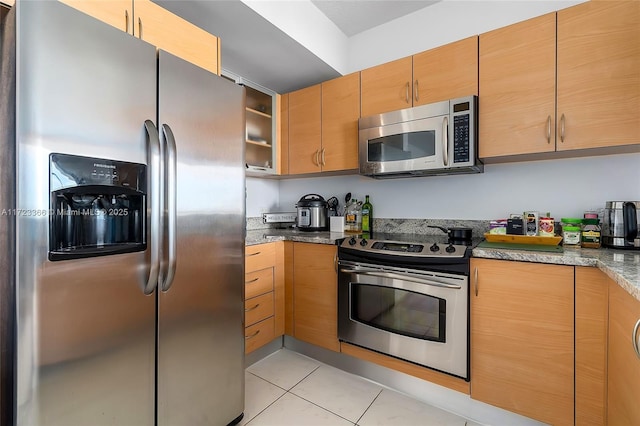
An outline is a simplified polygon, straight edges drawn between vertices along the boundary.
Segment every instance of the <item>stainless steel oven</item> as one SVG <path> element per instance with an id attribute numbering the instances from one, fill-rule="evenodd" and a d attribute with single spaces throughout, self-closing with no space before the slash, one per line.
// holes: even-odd
<path id="1" fill-rule="evenodd" d="M 466 245 L 454 245 L 437 237 L 429 236 L 442 242 L 421 243 L 392 240 L 372 240 L 353 238 L 344 240 L 338 250 L 339 263 L 338 298 L 338 334 L 340 340 L 469 380 L 469 326 L 469 265 L 470 247 Z"/>

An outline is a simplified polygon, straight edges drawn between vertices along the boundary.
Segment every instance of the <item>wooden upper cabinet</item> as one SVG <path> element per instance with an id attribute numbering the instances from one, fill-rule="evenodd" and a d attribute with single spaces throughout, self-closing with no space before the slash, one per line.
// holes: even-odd
<path id="1" fill-rule="evenodd" d="M 220 74 L 219 49 L 219 39 L 215 36 L 192 24 L 149 0 L 134 0 L 134 7 L 135 20 L 134 27 L 134 35 L 166 51 L 216 74 Z"/>
<path id="2" fill-rule="evenodd" d="M 574 268 L 570 266 L 471 258 L 472 275 L 477 278 L 471 281 L 470 303 L 471 307 L 471 398 L 554 425 L 574 425 Z"/>
<path id="3" fill-rule="evenodd" d="M 322 171 L 332 171 L 354 169 L 358 169 L 358 120 L 360 116 L 360 73 L 357 72 L 322 83 L 322 145 L 321 156 Z"/>
<path id="4" fill-rule="evenodd" d="M 289 174 L 295 174 L 312 173 L 321 171 L 320 157 L 321 153 L 321 85 L 317 84 L 294 92 L 289 93 Z"/>
<path id="5" fill-rule="evenodd" d="M 557 41 L 558 69 L 557 107 L 558 119 L 558 150 L 604 147 L 616 145 L 640 144 L 640 1 L 600 2 L 587 2 L 558 12 L 558 37 Z"/>
<path id="6" fill-rule="evenodd" d="M 636 345 L 640 345 L 640 330 L 635 329 L 637 334 L 633 335 L 634 329 L 640 321 L 640 302 L 613 281 L 609 279 L 609 340 L 608 363 L 608 405 L 607 409 L 608 425 L 617 426 L 636 425 L 640 424 L 640 406 L 639 402 L 640 388 L 640 354 L 636 353 L 633 343 L 634 338 Z"/>
<path id="7" fill-rule="evenodd" d="M 361 97 L 362 107 L 361 116 L 365 116 L 377 114 L 390 111 L 412 107 L 412 57 L 406 57 L 401 59 L 390 62 L 370 68 L 361 71 Z"/>
<path id="8" fill-rule="evenodd" d="M 413 56 L 413 105 L 416 106 L 450 99 L 478 94 L 478 35 L 417 54 Z"/>
<path id="9" fill-rule="evenodd" d="M 555 98 L 556 14 L 552 13 L 479 35 L 479 156 L 483 158 L 555 151 Z"/>
<path id="10" fill-rule="evenodd" d="M 100 1 L 78 0 L 60 0 L 60 1 L 97 19 L 128 33 L 133 34 L 133 0 L 108 0 Z"/>
<path id="11" fill-rule="evenodd" d="M 277 173 L 281 175 L 285 175 L 289 174 L 289 94 L 284 94 L 280 96 L 279 113 L 278 119 L 279 127 L 278 131 L 279 137 L 277 150 L 278 152 L 278 168 Z"/>

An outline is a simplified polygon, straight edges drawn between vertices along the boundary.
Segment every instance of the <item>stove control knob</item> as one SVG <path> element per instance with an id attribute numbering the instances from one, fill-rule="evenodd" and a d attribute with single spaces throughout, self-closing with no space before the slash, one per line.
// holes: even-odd
<path id="1" fill-rule="evenodd" d="M 453 244 L 450 244 L 446 247 L 445 251 L 448 253 L 454 253 L 456 249 Z"/>
<path id="2" fill-rule="evenodd" d="M 432 252 L 436 252 L 440 250 L 440 247 L 436 244 L 438 243 L 434 243 L 431 247 L 430 245 L 430 251 Z"/>
<path id="3" fill-rule="evenodd" d="M 368 242 L 367 240 L 363 238 L 360 242 L 360 245 L 364 247 L 367 246 Z"/>
<path id="4" fill-rule="evenodd" d="M 356 244 L 356 240 L 355 237 L 350 237 L 352 238 L 348 241 L 349 245 L 353 246 L 354 245 Z"/>

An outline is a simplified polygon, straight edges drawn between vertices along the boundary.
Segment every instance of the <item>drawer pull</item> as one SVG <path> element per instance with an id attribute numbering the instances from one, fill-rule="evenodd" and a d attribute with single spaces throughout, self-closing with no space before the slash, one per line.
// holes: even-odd
<path id="1" fill-rule="evenodd" d="M 250 257 L 255 256 L 261 254 L 261 251 L 257 251 L 257 252 L 249 254 L 248 254 L 244 257 Z"/>
<path id="2" fill-rule="evenodd" d="M 639 359 L 640 357 L 640 351 L 638 339 L 638 330 L 640 327 L 640 318 L 636 323 L 633 330 L 632 341 L 634 349 Z"/>
<path id="3" fill-rule="evenodd" d="M 247 281 L 245 281 L 245 284 L 248 284 L 253 283 L 259 280 L 259 278 L 254 278 L 254 279 Z"/>
<path id="4" fill-rule="evenodd" d="M 246 308 L 245 311 L 246 312 L 252 311 L 256 309 L 260 306 L 260 303 L 259 303 L 254 306 L 250 308 Z"/>
<path id="5" fill-rule="evenodd" d="M 260 330 L 258 330 L 252 334 L 248 336 L 245 336 L 246 341 L 247 340 L 257 336 L 260 332 Z"/>

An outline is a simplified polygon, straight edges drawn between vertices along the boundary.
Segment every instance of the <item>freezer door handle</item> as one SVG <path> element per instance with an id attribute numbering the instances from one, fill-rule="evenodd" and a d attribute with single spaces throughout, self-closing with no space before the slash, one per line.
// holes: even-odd
<path id="1" fill-rule="evenodd" d="M 145 120 L 144 125 L 147 135 L 147 148 L 149 176 L 148 180 L 147 197 L 147 218 L 149 225 L 149 232 L 147 236 L 149 253 L 148 270 L 148 277 L 143 289 L 144 294 L 148 295 L 153 293 L 158 283 L 160 264 L 160 247 L 159 242 L 162 241 L 161 236 L 160 218 L 161 200 L 160 201 L 162 175 L 159 134 L 157 129 L 151 120 Z"/>
<path id="2" fill-rule="evenodd" d="M 161 277 L 161 289 L 164 293 L 169 290 L 173 282 L 176 269 L 176 238 L 177 204 L 177 152 L 174 134 L 168 124 L 162 124 L 163 135 L 164 151 L 165 155 L 164 162 L 165 177 L 163 216 L 163 226 L 165 231 L 166 241 L 163 242 L 166 250 L 163 254 L 163 269 Z"/>

